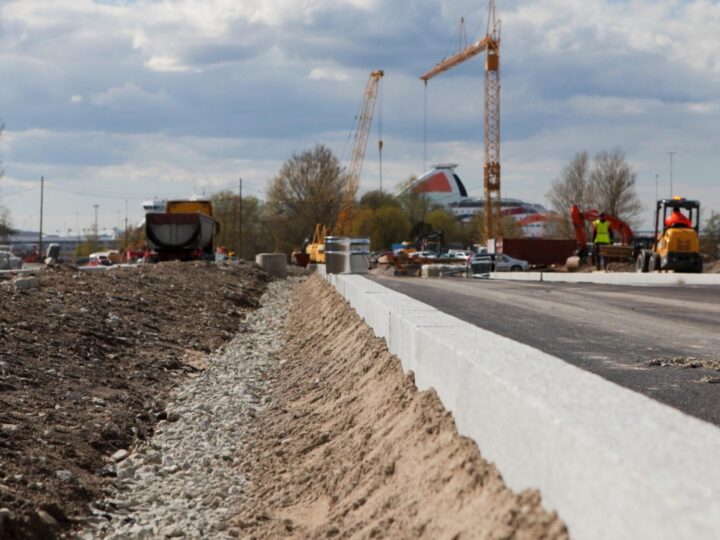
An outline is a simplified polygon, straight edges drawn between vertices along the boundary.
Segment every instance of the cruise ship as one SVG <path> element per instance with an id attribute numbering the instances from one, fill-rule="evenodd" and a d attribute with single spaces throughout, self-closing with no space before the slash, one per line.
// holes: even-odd
<path id="1" fill-rule="evenodd" d="M 403 191 L 410 190 L 415 193 L 423 193 L 434 203 L 444 206 L 463 222 L 469 221 L 474 215 L 483 210 L 484 206 L 484 198 L 469 196 L 466 187 L 455 171 L 457 164 L 438 164 L 424 174 Z M 525 236 L 531 237 L 543 236 L 545 222 L 549 219 L 555 219 L 555 216 L 542 205 L 511 198 L 501 198 L 501 215 L 506 216 L 512 216 L 522 228 Z"/>

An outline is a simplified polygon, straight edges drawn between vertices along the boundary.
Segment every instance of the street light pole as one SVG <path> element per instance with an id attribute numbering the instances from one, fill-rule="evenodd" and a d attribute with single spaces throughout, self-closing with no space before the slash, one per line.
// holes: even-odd
<path id="1" fill-rule="evenodd" d="M 44 192 L 44 178 L 45 177 L 41 176 L 40 209 L 39 237 L 38 244 L 38 261 L 41 262 L 42 260 L 43 220 L 43 214 Z"/>
<path id="2" fill-rule="evenodd" d="M 128 244 L 128 201 L 126 198 L 125 203 L 125 211 L 124 232 L 124 237 L 125 235 L 124 241 L 124 247 L 126 252 L 127 252 Z"/>
<path id="3" fill-rule="evenodd" d="M 242 178 L 239 178 L 239 200 L 238 223 L 238 252 L 237 254 L 238 260 L 242 260 L 242 198 Z"/>
<path id="4" fill-rule="evenodd" d="M 673 156 L 678 152 L 674 151 L 665 152 L 670 156 L 670 198 L 674 197 L 673 196 Z"/>

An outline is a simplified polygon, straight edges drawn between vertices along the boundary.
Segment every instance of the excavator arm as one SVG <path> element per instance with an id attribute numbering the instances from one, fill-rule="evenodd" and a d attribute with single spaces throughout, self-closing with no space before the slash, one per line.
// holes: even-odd
<path id="1" fill-rule="evenodd" d="M 574 228 L 579 249 L 584 249 L 587 243 L 586 226 L 586 222 L 592 222 L 599 218 L 599 210 L 593 209 L 583 211 L 576 205 L 572 205 L 570 214 L 572 223 Z M 624 244 L 628 245 L 632 243 L 634 237 L 634 233 L 629 225 L 620 219 L 605 213 L 605 218 L 608 222 L 613 233 L 618 235 Z"/>

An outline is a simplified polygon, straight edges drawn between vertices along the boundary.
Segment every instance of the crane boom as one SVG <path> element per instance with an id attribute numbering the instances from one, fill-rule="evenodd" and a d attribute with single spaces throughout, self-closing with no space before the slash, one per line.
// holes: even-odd
<path id="1" fill-rule="evenodd" d="M 351 160 L 348 170 L 348 182 L 344 193 L 338 220 L 333 230 L 333 235 L 340 236 L 349 236 L 353 211 L 368 140 L 378 94 L 379 81 L 384 75 L 383 70 L 377 70 L 370 73 L 364 92 L 359 115 L 357 121 L 357 127 L 354 137 L 354 142 Z"/>
<path id="2" fill-rule="evenodd" d="M 440 74 L 456 66 L 480 53 L 488 49 L 488 41 L 487 37 L 474 43 L 452 56 L 442 61 L 419 78 L 422 80 L 427 81 Z"/>
<path id="3" fill-rule="evenodd" d="M 499 68 L 500 36 L 500 22 L 496 20 L 495 1 L 490 0 L 487 32 L 485 37 L 468 46 L 454 55 L 442 61 L 419 78 L 426 83 L 432 78 L 460 64 L 482 52 L 487 52 L 485 67 L 484 102 L 484 164 L 483 168 L 484 206 L 484 227 L 486 240 L 499 237 L 501 216 L 500 207 L 500 74 Z"/>

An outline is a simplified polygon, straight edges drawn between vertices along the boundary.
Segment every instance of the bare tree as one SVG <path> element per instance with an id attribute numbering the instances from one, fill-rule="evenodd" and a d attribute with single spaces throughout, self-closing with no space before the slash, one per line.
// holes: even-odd
<path id="1" fill-rule="evenodd" d="M 574 236 L 569 214 L 570 207 L 575 204 L 584 209 L 595 209 L 606 212 L 626 222 L 631 226 L 635 224 L 642 208 L 635 186 L 637 174 L 627 162 L 624 152 L 617 148 L 611 151 L 604 151 L 596 154 L 591 166 L 587 151 L 577 153 L 563 169 L 560 178 L 554 181 L 547 195 L 552 207 L 562 219 L 547 226 L 546 230 L 556 236 L 565 237 Z"/>
<path id="2" fill-rule="evenodd" d="M 332 227 L 336 221 L 342 200 L 342 196 L 347 186 L 347 176 L 343 171 L 338 160 L 328 148 L 318 144 L 314 149 L 295 154 L 284 163 L 279 173 L 272 181 L 267 193 L 267 206 L 277 248 L 288 252 L 300 246 L 305 238 L 311 236 L 316 223 L 323 223 Z"/>
<path id="3" fill-rule="evenodd" d="M 575 204 L 583 208 L 592 206 L 593 196 L 593 188 L 590 178 L 590 166 L 589 157 L 586 150 L 575 154 L 568 164 L 564 167 L 559 178 L 552 182 L 550 191 L 546 195 L 553 209 L 562 219 L 557 222 L 553 232 L 556 236 L 565 237 L 572 237 L 574 233 L 569 214 L 571 205 Z"/>
<path id="4" fill-rule="evenodd" d="M 604 211 L 632 225 L 637 223 L 638 217 L 643 208 L 636 190 L 636 183 L 637 173 L 626 161 L 625 155 L 619 147 L 609 152 L 603 151 L 596 155 L 592 172 L 590 176 L 592 187 L 594 204 L 600 211 Z"/>

